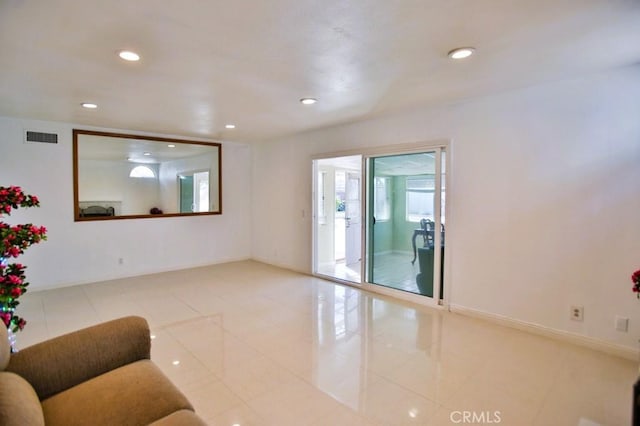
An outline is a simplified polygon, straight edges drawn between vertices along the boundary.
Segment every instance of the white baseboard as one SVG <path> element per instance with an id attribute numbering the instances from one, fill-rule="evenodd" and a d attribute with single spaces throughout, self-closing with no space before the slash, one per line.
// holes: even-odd
<path id="1" fill-rule="evenodd" d="M 384 250 L 386 251 L 381 251 L 374 253 L 374 256 L 383 256 L 392 254 L 395 252 L 392 250 Z"/>
<path id="2" fill-rule="evenodd" d="M 311 266 L 308 267 L 308 269 L 299 269 L 286 264 L 268 259 L 261 257 L 253 256 L 249 259 L 251 260 L 273 266 L 279 268 L 299 273 L 305 275 L 312 276 L 311 270 Z"/>
<path id="3" fill-rule="evenodd" d="M 501 325 L 558 340 L 571 343 L 623 358 L 634 361 L 638 361 L 638 353 L 636 349 L 621 345 L 619 345 L 594 338 L 565 331 L 551 328 L 537 324 L 531 323 L 496 314 L 473 309 L 458 305 L 451 304 L 448 309 L 452 312 L 484 320 Z"/>

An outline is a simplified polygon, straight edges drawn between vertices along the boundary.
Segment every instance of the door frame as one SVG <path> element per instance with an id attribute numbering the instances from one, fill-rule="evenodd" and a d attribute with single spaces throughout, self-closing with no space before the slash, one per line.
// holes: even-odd
<path id="1" fill-rule="evenodd" d="M 429 297 L 419 294 L 398 290 L 380 283 L 373 283 L 373 272 L 375 268 L 374 261 L 370 258 L 373 252 L 374 236 L 373 187 L 372 179 L 374 178 L 372 171 L 373 162 L 378 158 L 408 155 L 412 154 L 433 153 L 436 159 L 434 172 L 435 186 L 442 194 L 442 151 L 446 152 L 446 147 L 442 145 L 410 152 L 377 154 L 365 156 L 366 171 L 365 169 L 367 191 L 366 228 L 366 243 L 367 265 L 362 287 L 368 290 L 389 294 L 385 289 L 395 292 L 400 291 L 408 296 L 408 300 L 414 301 L 415 295 L 423 300 L 424 304 L 431 306 L 438 306 L 445 303 L 444 295 L 440 296 L 440 286 L 435 284 L 439 282 L 445 268 L 434 267 L 441 264 L 442 251 L 434 249 L 434 256 L 433 297 Z M 442 212 L 441 196 L 436 196 L 434 191 L 434 212 Z M 434 247 L 440 247 L 442 236 L 440 232 L 434 232 Z M 435 229 L 440 229 L 441 223 L 441 214 L 434 214 L 435 224 Z M 442 288 L 446 288 L 445 282 Z"/>
<path id="2" fill-rule="evenodd" d="M 369 263 L 369 254 L 367 249 L 369 242 L 369 227 L 370 215 L 367 214 L 371 200 L 368 194 L 368 159 L 372 157 L 418 153 L 435 150 L 439 148 L 445 151 L 445 187 L 447 194 L 445 198 L 445 209 L 447 220 L 447 242 L 454 241 L 449 235 L 449 229 L 455 230 L 454 218 L 452 214 L 451 202 L 453 190 L 453 144 L 451 139 L 437 139 L 428 141 L 398 144 L 367 148 L 354 149 L 316 154 L 311 156 L 312 184 L 312 246 L 310 263 L 312 275 L 343 284 L 423 305 L 449 309 L 452 283 L 452 263 L 451 244 L 445 244 L 444 265 L 442 269 L 444 276 L 443 293 L 441 301 L 423 296 L 366 282 L 367 276 L 366 269 Z M 328 159 L 354 155 L 362 155 L 361 174 L 361 228 L 361 283 L 356 283 L 316 273 L 316 257 L 317 221 L 316 214 L 317 208 L 316 191 L 317 179 L 316 160 Z M 441 172 L 437 178 L 437 185 L 442 177 Z"/>
<path id="3" fill-rule="evenodd" d="M 316 160 L 329 160 L 341 157 L 362 156 L 357 154 L 320 156 L 316 158 L 312 158 L 311 166 L 312 172 L 312 206 L 311 210 L 312 226 L 311 273 L 313 275 L 344 284 L 359 287 L 362 281 L 363 274 L 362 247 L 362 239 L 363 225 L 362 221 L 363 215 L 362 209 L 364 205 L 363 197 L 362 168 L 364 163 L 360 160 L 359 170 L 360 176 L 360 246 L 361 259 L 359 272 L 360 278 L 360 282 L 351 281 L 333 276 L 317 272 L 319 268 L 318 255 L 318 240 L 319 236 L 318 203 L 319 200 L 317 191 L 318 187 L 318 177 L 321 170 Z M 332 233 L 334 240 L 331 245 L 333 252 L 333 257 L 335 257 L 335 206 L 333 205 L 335 198 L 335 172 L 338 170 L 333 170 L 333 189 L 331 205 L 331 210 L 333 218 L 332 222 L 334 227 Z M 356 168 L 341 167 L 338 169 L 345 172 L 345 185 L 348 173 L 355 173 Z M 323 189 L 326 197 L 326 184 Z M 325 203 L 325 216 L 326 212 L 326 201 Z"/>
<path id="4" fill-rule="evenodd" d="M 362 262 L 362 249 L 357 245 L 361 246 L 362 236 L 362 232 L 361 219 L 363 215 L 362 210 L 362 187 L 363 183 L 362 178 L 362 170 L 358 173 L 350 171 L 345 172 L 345 264 L 348 265 L 355 263 L 358 261 Z M 358 203 L 354 204 L 359 204 L 358 209 L 360 213 L 356 223 L 354 228 L 360 227 L 360 230 L 356 232 L 360 239 L 356 245 L 358 252 L 358 259 L 354 262 L 349 263 L 351 259 L 349 255 L 349 248 L 351 244 L 351 238 L 350 234 L 355 231 L 350 231 L 350 229 L 353 225 L 349 216 L 351 216 L 350 201 L 355 201 L 349 199 L 350 194 L 349 187 L 349 180 L 351 179 L 350 175 L 357 176 L 358 187 L 357 196 Z"/>

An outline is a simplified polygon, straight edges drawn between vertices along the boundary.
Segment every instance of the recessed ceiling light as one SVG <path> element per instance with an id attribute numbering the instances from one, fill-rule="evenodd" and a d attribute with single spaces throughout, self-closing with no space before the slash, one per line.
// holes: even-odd
<path id="1" fill-rule="evenodd" d="M 144 152 L 143 155 L 145 156 L 149 156 L 152 154 L 149 152 Z"/>
<path id="2" fill-rule="evenodd" d="M 177 146 L 174 144 L 173 144 L 166 145 L 170 148 L 174 148 Z"/>
<path id="3" fill-rule="evenodd" d="M 82 107 L 88 109 L 95 109 L 99 106 L 96 105 L 98 104 L 85 102 L 81 104 Z"/>
<path id="4" fill-rule="evenodd" d="M 227 129 L 234 129 L 237 127 L 233 124 L 226 124 L 225 127 Z"/>
<path id="5" fill-rule="evenodd" d="M 119 57 L 124 60 L 129 61 L 136 61 L 140 60 L 140 57 L 136 52 L 124 50 L 119 52 Z"/>
<path id="6" fill-rule="evenodd" d="M 305 105 L 311 105 L 316 103 L 317 101 L 317 99 L 313 98 L 303 98 L 299 100 L 301 101 L 300 102 Z"/>
<path id="7" fill-rule="evenodd" d="M 476 48 L 470 47 L 464 47 L 460 48 L 457 48 L 449 52 L 448 55 L 451 59 L 462 59 L 466 58 L 470 56 L 474 53 L 475 49 Z"/>

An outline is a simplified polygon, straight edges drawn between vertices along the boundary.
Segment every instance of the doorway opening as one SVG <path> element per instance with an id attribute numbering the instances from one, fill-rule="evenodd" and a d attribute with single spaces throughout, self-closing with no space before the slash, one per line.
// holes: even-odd
<path id="1" fill-rule="evenodd" d="M 314 161 L 314 199 L 315 203 L 314 226 L 314 272 L 333 278 L 360 284 L 362 279 L 362 156 L 358 155 L 323 159 Z"/>

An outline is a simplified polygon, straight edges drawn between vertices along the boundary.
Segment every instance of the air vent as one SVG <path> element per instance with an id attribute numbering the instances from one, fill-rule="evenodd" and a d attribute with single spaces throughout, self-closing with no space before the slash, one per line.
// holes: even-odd
<path id="1" fill-rule="evenodd" d="M 30 143 L 41 143 L 58 144 L 58 134 L 54 133 L 48 133 L 32 131 L 27 130 L 25 133 L 25 142 Z"/>

